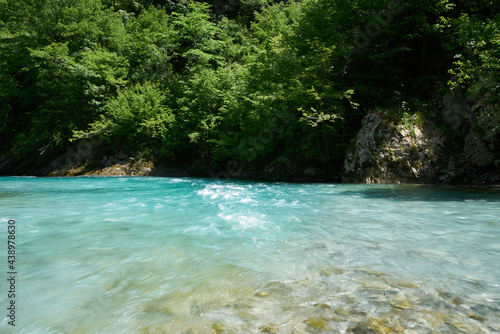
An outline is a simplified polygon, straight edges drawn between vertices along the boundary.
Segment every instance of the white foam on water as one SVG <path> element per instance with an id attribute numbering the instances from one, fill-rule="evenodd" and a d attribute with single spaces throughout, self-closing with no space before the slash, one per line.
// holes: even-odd
<path id="1" fill-rule="evenodd" d="M 268 227 L 269 223 L 265 218 L 266 216 L 261 214 L 254 216 L 250 216 L 243 214 L 225 214 L 219 213 L 218 216 L 231 224 L 233 228 L 240 229 L 244 231 L 250 228 L 257 228 L 262 229 Z"/>

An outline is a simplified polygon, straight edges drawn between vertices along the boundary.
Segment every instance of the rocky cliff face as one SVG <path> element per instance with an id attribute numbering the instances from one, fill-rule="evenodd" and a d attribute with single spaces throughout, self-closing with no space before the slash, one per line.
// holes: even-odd
<path id="1" fill-rule="evenodd" d="M 403 121 L 396 122 L 386 112 L 370 113 L 363 119 L 362 128 L 352 143 L 346 156 L 342 178 L 343 182 L 380 183 L 433 183 L 456 184 L 500 184 L 500 140 L 498 130 L 500 114 L 480 112 L 482 119 L 477 119 L 474 115 L 478 114 L 476 109 L 485 108 L 480 99 L 466 101 L 459 91 L 450 91 L 443 99 L 443 109 L 438 118 L 443 124 L 439 126 L 420 115 L 409 116 Z"/>

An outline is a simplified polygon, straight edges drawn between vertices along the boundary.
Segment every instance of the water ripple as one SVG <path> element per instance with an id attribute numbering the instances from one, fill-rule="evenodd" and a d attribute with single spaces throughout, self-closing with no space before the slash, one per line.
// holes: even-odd
<path id="1" fill-rule="evenodd" d="M 0 182 L 0 235 L 7 235 L 6 221 L 15 217 L 19 241 L 19 325 L 15 333 L 197 333 L 220 332 L 249 333 L 269 332 L 288 333 L 366 333 L 370 332 L 439 333 L 500 333 L 500 265 L 500 219 L 498 190 L 424 186 L 299 184 L 246 182 L 189 178 L 70 178 L 50 179 L 1 177 Z M 0 305 L 8 302 L 5 294 L 0 294 Z M 2 330 L 8 326 L 3 319 Z"/>

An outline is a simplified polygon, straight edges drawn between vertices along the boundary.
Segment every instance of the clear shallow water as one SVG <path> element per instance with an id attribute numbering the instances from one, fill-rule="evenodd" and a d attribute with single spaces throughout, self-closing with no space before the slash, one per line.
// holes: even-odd
<path id="1" fill-rule="evenodd" d="M 6 256 L 7 220 L 15 218 L 17 230 L 18 305 L 16 333 L 383 333 L 500 333 L 500 191 L 496 189 L 474 189 L 416 186 L 259 183 L 188 178 L 14 178 L 0 178 L 0 234 L 2 251 Z M 8 302 L 6 280 L 1 279 L 0 304 L 4 310 Z M 0 324 L 2 332 L 12 332 L 6 318 Z M 7 265 L 5 260 L 1 270 L 6 277 Z"/>

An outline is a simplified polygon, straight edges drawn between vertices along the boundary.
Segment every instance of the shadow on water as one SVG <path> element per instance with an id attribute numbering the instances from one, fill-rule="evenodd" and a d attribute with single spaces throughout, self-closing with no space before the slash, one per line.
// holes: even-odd
<path id="1" fill-rule="evenodd" d="M 19 197 L 23 197 L 25 194 L 25 192 L 19 191 L 0 191 L 0 199 L 14 198 Z"/>
<path id="2" fill-rule="evenodd" d="M 500 187 L 462 187 L 446 186 L 424 185 L 364 185 L 358 189 L 352 189 L 338 192 L 340 195 L 349 196 L 360 196 L 365 198 L 384 199 L 389 199 L 397 201 L 427 201 L 466 202 L 471 201 L 500 202 Z"/>

